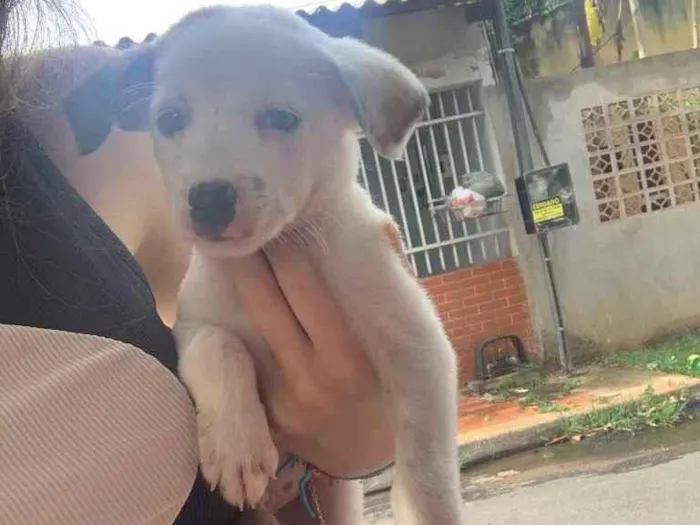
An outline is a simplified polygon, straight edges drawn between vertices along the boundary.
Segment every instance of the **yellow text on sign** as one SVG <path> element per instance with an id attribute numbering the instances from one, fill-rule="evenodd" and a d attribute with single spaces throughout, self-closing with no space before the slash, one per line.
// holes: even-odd
<path id="1" fill-rule="evenodd" d="M 563 218 L 565 215 L 563 206 L 559 198 L 548 199 L 548 200 L 535 203 L 532 207 L 533 218 L 535 223 L 538 224 Z"/>

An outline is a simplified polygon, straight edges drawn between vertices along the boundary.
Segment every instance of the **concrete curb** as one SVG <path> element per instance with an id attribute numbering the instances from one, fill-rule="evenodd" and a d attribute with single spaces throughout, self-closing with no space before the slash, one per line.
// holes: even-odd
<path id="1" fill-rule="evenodd" d="M 557 420 L 528 428 L 464 444 L 459 446 L 459 461 L 462 469 L 507 455 L 531 449 L 545 444 L 556 437 L 561 420 Z M 393 484 L 394 467 L 377 476 L 363 481 L 364 490 L 365 494 L 372 494 L 390 489 Z"/>
<path id="2" fill-rule="evenodd" d="M 596 410 L 590 410 L 585 412 L 561 413 L 558 419 L 529 427 L 476 441 L 466 443 L 459 446 L 459 457 L 461 470 L 475 465 L 509 455 L 543 446 L 557 437 L 562 420 L 585 414 L 592 413 Z M 363 481 L 364 491 L 366 495 L 389 490 L 393 484 L 394 469 L 392 468 L 377 476 Z M 668 391 L 660 395 L 669 396 L 683 392 L 688 392 L 692 400 L 697 403 L 700 399 L 700 385 L 689 385 Z M 608 404 L 598 410 L 605 410 L 630 403 L 634 399 L 627 399 L 620 402 Z"/>

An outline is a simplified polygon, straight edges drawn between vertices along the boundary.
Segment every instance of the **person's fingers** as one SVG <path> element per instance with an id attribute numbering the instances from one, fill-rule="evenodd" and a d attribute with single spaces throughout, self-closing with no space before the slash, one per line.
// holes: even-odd
<path id="1" fill-rule="evenodd" d="M 281 288 L 297 318 L 312 341 L 314 348 L 318 350 L 316 358 L 325 364 L 347 370 L 353 370 L 357 364 L 358 354 L 365 359 L 358 341 L 350 327 L 346 317 L 332 296 L 322 277 L 311 261 L 307 252 L 290 242 L 276 244 L 268 250 L 268 257 Z"/>
<path id="2" fill-rule="evenodd" d="M 268 344 L 277 362 L 284 373 L 294 374 L 303 372 L 307 367 L 309 356 L 310 341 L 290 308 L 265 255 L 260 252 L 250 256 L 231 261 L 231 277 L 240 296 L 244 310 Z"/>

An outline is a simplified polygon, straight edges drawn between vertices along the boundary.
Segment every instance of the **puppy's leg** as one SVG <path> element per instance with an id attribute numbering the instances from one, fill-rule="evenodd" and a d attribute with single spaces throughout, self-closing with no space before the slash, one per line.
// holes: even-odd
<path id="1" fill-rule="evenodd" d="M 232 334 L 214 326 L 201 326 L 178 330 L 178 339 L 185 344 L 180 349 L 180 375 L 192 394 L 198 411 L 199 441 L 202 473 L 213 488 L 218 486 L 224 498 L 232 504 L 241 507 L 246 503 L 253 507 L 261 500 L 270 478 L 274 477 L 278 462 L 278 453 L 272 440 L 265 412 L 259 397 L 253 360 L 241 341 Z"/>
<path id="2" fill-rule="evenodd" d="M 396 470 L 392 495 L 392 505 L 396 522 L 401 525 L 459 525 L 461 513 L 456 439 L 457 419 L 456 415 L 457 399 L 454 360 L 451 349 L 447 344 L 432 345 L 427 343 L 435 338 L 420 339 L 406 343 L 406 353 L 398 352 L 385 374 L 389 374 L 394 408 L 397 418 Z"/>
<path id="3" fill-rule="evenodd" d="M 329 247 L 329 274 L 340 299 L 376 368 L 390 404 L 396 430 L 395 481 L 392 497 L 396 521 L 401 525 L 459 525 L 461 512 L 457 443 L 457 386 L 456 357 L 432 304 L 418 283 L 380 235 L 369 229 L 363 231 L 355 226 L 357 232 L 344 232 L 345 245 Z"/>

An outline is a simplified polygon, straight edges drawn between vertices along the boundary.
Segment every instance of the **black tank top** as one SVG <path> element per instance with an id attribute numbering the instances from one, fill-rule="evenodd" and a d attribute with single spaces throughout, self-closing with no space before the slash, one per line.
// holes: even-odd
<path id="1" fill-rule="evenodd" d="M 176 374 L 177 358 L 173 336 L 157 314 L 153 295 L 143 273 L 125 246 L 72 187 L 44 153 L 36 140 L 17 121 L 4 119 L 0 150 L 0 323 L 21 325 L 103 336 L 134 345 L 156 358 L 172 372 Z M 238 513 L 215 493 L 211 493 L 199 475 L 189 497 L 175 524 L 180 525 L 211 525 L 236 524 Z"/>

